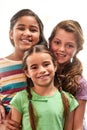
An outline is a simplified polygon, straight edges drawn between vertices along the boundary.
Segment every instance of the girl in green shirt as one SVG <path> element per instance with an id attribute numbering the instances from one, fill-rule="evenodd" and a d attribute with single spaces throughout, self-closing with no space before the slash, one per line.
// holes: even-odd
<path id="1" fill-rule="evenodd" d="M 75 108 L 79 105 L 78 104 L 74 97 L 70 94 L 66 92 L 62 91 L 62 87 L 57 87 L 58 85 L 57 76 L 56 78 L 57 63 L 53 55 L 46 46 L 42 45 L 36 45 L 32 47 L 25 53 L 23 60 L 23 68 L 25 73 L 27 77 L 27 86 L 26 90 L 24 90 L 18 93 L 17 94 L 12 100 L 11 102 L 12 108 L 12 115 L 11 119 L 21 124 L 22 121 L 22 130 L 72 130 L 73 118 Z"/>

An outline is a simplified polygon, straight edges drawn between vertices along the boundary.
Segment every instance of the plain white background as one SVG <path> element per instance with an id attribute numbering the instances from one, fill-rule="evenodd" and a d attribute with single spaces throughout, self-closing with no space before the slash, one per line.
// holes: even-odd
<path id="1" fill-rule="evenodd" d="M 87 11 L 86 0 L 82 1 L 84 0 L 0 0 L 0 57 L 3 57 L 7 55 L 12 52 L 13 48 L 9 40 L 9 31 L 10 19 L 15 13 L 21 9 L 25 8 L 29 8 L 31 9 L 38 14 L 42 21 L 43 21 L 44 25 L 44 30 L 47 40 L 50 35 L 50 33 L 55 25 L 62 20 L 69 19 L 77 20 L 81 24 L 84 34 L 85 44 L 84 42 L 84 47 L 83 51 L 80 52 L 78 56 L 79 57 L 83 64 L 83 74 L 87 80 L 87 65 L 86 60 L 87 60 L 86 56 L 87 44 L 86 45 L 87 39 L 87 22 L 86 13 Z"/>
<path id="2" fill-rule="evenodd" d="M 10 19 L 15 13 L 21 9 L 26 8 L 28 8 L 32 10 L 37 13 L 43 22 L 44 24 L 44 30 L 47 40 L 50 35 L 50 31 L 51 32 L 53 27 L 59 22 L 62 20 L 69 19 L 77 20 L 81 25 L 84 33 L 84 41 L 85 39 L 84 47 L 83 51 L 80 52 L 78 56 L 81 61 L 82 61 L 83 65 L 83 74 L 86 79 L 87 79 L 87 44 L 87 16 L 86 11 L 87 13 L 87 7 L 86 0 L 0 0 L 0 57 L 3 57 L 11 53 L 13 49 L 13 48 L 9 40 L 9 31 Z"/>

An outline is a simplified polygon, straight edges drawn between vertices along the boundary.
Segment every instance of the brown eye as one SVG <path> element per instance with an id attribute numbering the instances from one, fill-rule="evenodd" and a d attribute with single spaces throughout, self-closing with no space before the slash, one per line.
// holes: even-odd
<path id="1" fill-rule="evenodd" d="M 67 44 L 66 47 L 68 48 L 72 48 L 75 47 L 71 44 Z"/>
<path id="2" fill-rule="evenodd" d="M 58 45 L 60 44 L 60 41 L 54 41 L 55 44 Z"/>
<path id="3" fill-rule="evenodd" d="M 50 65 L 50 62 L 45 62 L 44 65 L 46 67 Z"/>
<path id="4" fill-rule="evenodd" d="M 30 31 L 33 32 L 38 32 L 38 28 L 36 27 L 30 27 Z"/>
<path id="5" fill-rule="evenodd" d="M 23 27 L 19 27 L 16 29 L 23 31 L 26 29 Z"/>
<path id="6" fill-rule="evenodd" d="M 37 66 L 31 66 L 30 69 L 37 69 Z"/>

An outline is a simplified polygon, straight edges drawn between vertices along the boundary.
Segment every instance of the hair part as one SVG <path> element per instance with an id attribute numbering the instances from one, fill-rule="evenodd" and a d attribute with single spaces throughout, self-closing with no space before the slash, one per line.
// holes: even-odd
<path id="1" fill-rule="evenodd" d="M 35 45 L 30 48 L 30 49 L 25 52 L 23 60 L 23 69 L 25 72 L 28 68 L 27 67 L 26 59 L 27 61 L 28 56 L 32 55 L 30 54 L 41 52 L 49 54 L 51 57 L 54 65 L 58 65 L 55 63 L 57 63 L 55 58 L 53 54 L 49 49 L 48 47 L 43 44 L 44 45 L 40 44 L 42 45 Z M 64 117 L 66 121 L 69 111 L 69 103 L 67 98 L 62 90 L 62 86 L 60 85 L 59 84 L 57 76 L 57 75 L 55 72 L 54 83 L 55 87 L 57 87 L 61 94 L 62 99 L 64 107 Z M 30 119 L 32 130 L 36 130 L 35 116 L 33 106 L 32 101 L 29 102 L 29 109 Z M 28 99 L 31 100 L 32 99 L 31 89 L 30 88 L 34 86 L 32 80 L 31 79 L 27 77 L 27 88 L 26 89 L 28 93 Z"/>

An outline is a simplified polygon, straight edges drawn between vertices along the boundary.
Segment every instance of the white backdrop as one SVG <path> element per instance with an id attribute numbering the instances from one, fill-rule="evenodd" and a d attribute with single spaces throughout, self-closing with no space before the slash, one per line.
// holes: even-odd
<path id="1" fill-rule="evenodd" d="M 84 42 L 84 47 L 83 51 L 80 52 L 78 56 L 82 62 L 83 64 L 83 74 L 87 80 L 87 64 L 86 62 L 87 58 L 86 54 L 87 46 L 86 41 L 87 43 L 87 22 L 86 13 L 87 11 L 86 0 L 82 1 L 84 0 L 0 0 L 0 57 L 3 57 L 7 55 L 12 52 L 13 48 L 9 40 L 9 29 L 10 19 L 15 13 L 21 9 L 25 8 L 29 8 L 33 10 L 33 11 L 37 13 L 42 20 L 44 24 L 44 30 L 47 40 L 50 35 L 50 31 L 51 32 L 53 27 L 59 22 L 62 20 L 69 19 L 77 20 L 81 24 L 84 34 L 85 44 Z"/>

